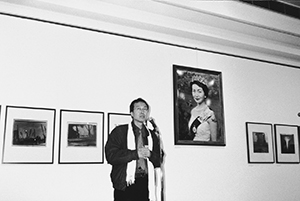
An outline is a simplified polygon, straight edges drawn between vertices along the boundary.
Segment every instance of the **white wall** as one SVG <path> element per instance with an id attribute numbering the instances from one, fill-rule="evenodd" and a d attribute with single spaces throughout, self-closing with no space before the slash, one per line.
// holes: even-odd
<path id="1" fill-rule="evenodd" d="M 63 109 L 101 111 L 105 113 L 104 142 L 107 138 L 107 112 L 128 112 L 129 102 L 138 97 L 144 97 L 152 107 L 152 115 L 156 120 L 162 133 L 166 154 L 166 196 L 169 201 L 196 200 L 241 200 L 245 201 L 260 200 L 300 200 L 300 194 L 298 190 L 300 173 L 299 164 L 248 164 L 245 126 L 245 122 L 252 121 L 274 123 L 299 124 L 297 114 L 300 109 L 299 98 L 300 73 L 298 69 L 222 55 L 188 49 L 72 28 L 1 15 L 0 20 L 1 27 L 0 48 L 1 71 L 0 76 L 1 106 L 0 139 L 3 139 L 5 106 L 9 105 Z M 111 167 L 107 163 L 95 165 L 66 165 L 58 164 L 59 112 L 57 112 L 55 133 L 54 164 L 49 165 L 33 164 L 29 165 L 15 164 L 0 164 L 0 198 L 5 201 L 17 201 L 90 200 L 112 200 L 112 188 L 109 176 Z M 223 83 L 226 143 L 226 147 L 198 146 L 174 146 L 172 64 L 222 71 Z"/>

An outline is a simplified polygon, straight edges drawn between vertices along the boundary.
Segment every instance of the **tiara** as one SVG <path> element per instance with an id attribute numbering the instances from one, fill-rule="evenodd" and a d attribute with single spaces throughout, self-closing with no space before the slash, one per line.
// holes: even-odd
<path id="1" fill-rule="evenodd" d="M 206 85 L 207 85 L 207 79 L 204 78 L 204 76 L 198 75 L 192 75 L 192 77 L 191 82 L 196 81 L 198 81 Z"/>

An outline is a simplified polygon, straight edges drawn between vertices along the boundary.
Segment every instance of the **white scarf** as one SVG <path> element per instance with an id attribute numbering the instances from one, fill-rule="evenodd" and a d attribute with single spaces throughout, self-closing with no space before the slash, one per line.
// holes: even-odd
<path id="1" fill-rule="evenodd" d="M 155 183 L 154 168 L 151 162 L 147 158 L 148 166 L 149 189 L 149 195 L 150 201 L 156 201 L 155 187 Z M 126 177 L 126 181 L 128 186 L 132 184 L 134 184 L 135 180 L 136 162 L 135 159 L 127 164 Z M 127 141 L 127 145 L 128 149 L 134 150 L 136 149 L 135 136 L 133 132 L 132 124 L 130 123 L 128 124 Z M 149 133 L 148 142 L 149 149 L 152 150 L 153 145 L 153 141 L 149 129 L 146 127 Z"/>

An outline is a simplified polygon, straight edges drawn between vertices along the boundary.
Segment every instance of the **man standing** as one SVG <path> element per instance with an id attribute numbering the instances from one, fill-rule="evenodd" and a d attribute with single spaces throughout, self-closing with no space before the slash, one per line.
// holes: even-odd
<path id="1" fill-rule="evenodd" d="M 114 201 L 150 201 L 149 196 L 151 200 L 155 200 L 155 193 L 150 189 L 154 189 L 154 168 L 160 167 L 161 157 L 160 143 L 158 138 L 154 131 L 148 129 L 145 124 L 149 117 L 149 106 L 147 102 L 141 98 L 132 101 L 130 105 L 130 113 L 132 118 L 132 122 L 128 124 L 117 126 L 111 133 L 105 146 L 105 155 L 108 163 L 112 165 L 111 178 L 114 190 Z"/>

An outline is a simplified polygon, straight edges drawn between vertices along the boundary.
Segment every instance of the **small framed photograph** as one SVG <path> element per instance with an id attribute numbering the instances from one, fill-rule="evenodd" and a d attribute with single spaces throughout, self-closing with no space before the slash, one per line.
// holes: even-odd
<path id="1" fill-rule="evenodd" d="M 174 112 L 175 145 L 201 145 L 224 146 L 226 145 L 225 140 L 225 134 L 223 101 L 222 80 L 222 73 L 217 71 L 173 65 L 173 78 Z"/>
<path id="2" fill-rule="evenodd" d="M 102 112 L 89 111 L 67 110 L 60 110 L 60 121 L 59 156 L 59 164 L 102 164 L 104 160 L 104 144 L 103 140 L 104 132 L 104 113 Z"/>
<path id="3" fill-rule="evenodd" d="M 116 126 L 124 124 L 129 124 L 132 120 L 132 118 L 130 114 L 122 113 L 108 113 L 108 136 Z"/>
<path id="4" fill-rule="evenodd" d="M 29 107 L 7 106 L 5 120 L 4 142 L 3 155 L 2 163 L 7 164 L 53 164 L 54 135 L 55 121 L 55 109 Z"/>
<path id="5" fill-rule="evenodd" d="M 248 149 L 248 163 L 274 163 L 274 152 L 273 139 L 272 124 L 266 123 L 246 122 L 247 145 Z"/>
<path id="6" fill-rule="evenodd" d="M 279 163 L 299 163 L 299 145 L 298 126 L 296 125 L 292 125 L 276 124 L 274 125 L 275 131 L 276 152 L 276 162 Z"/>

